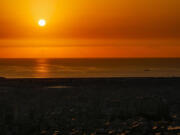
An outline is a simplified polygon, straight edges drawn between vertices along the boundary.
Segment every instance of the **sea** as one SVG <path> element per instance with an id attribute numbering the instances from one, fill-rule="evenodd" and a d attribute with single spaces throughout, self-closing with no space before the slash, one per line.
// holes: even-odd
<path id="1" fill-rule="evenodd" d="M 100 78 L 109 77 L 180 77 L 180 58 L 106 58 L 92 59 L 88 58 L 78 59 L 66 59 L 60 58 L 62 59 L 0 59 L 0 77 L 11 78 L 92 78 L 96 77 Z"/>

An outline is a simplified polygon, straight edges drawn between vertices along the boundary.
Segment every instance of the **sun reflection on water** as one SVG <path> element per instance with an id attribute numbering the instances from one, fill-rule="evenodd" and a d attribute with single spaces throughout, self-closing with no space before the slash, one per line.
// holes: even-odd
<path id="1" fill-rule="evenodd" d="M 35 70 L 36 72 L 35 77 L 40 78 L 44 78 L 49 76 L 49 72 L 48 61 L 47 59 L 37 59 L 36 62 Z"/>

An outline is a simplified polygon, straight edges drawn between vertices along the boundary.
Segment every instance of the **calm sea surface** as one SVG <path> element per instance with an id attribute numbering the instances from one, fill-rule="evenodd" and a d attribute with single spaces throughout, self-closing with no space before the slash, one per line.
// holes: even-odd
<path id="1" fill-rule="evenodd" d="M 180 59 L 0 59 L 0 76 L 10 78 L 59 78 L 64 77 L 62 78 L 73 77 L 180 77 Z"/>

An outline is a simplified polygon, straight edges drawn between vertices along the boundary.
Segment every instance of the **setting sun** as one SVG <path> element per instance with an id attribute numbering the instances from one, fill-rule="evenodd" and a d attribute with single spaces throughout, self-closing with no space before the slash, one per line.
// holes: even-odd
<path id="1" fill-rule="evenodd" d="M 23 58 L 40 58 L 44 57 L 51 58 L 55 57 L 60 58 L 68 57 L 75 58 L 93 57 L 97 58 L 102 57 L 134 57 L 180 57 L 180 29 L 179 25 L 180 19 L 180 9 L 176 7 L 180 4 L 180 0 L 160 0 L 155 1 L 149 0 L 143 1 L 145 0 L 94 0 L 90 1 L 78 0 L 73 0 L 69 1 L 63 0 L 0 0 L 0 51 L 1 49 L 0 58 L 18 57 Z M 47 51 L 41 51 L 43 47 Z"/>
<path id="2" fill-rule="evenodd" d="M 46 21 L 43 19 L 42 19 L 38 21 L 39 26 L 44 27 L 46 25 Z"/>

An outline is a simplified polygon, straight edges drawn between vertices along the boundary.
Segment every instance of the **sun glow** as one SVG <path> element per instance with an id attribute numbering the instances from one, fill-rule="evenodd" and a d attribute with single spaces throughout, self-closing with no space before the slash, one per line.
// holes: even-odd
<path id="1" fill-rule="evenodd" d="M 44 19 L 40 19 L 38 22 L 38 23 L 40 27 L 44 27 L 46 25 L 46 21 Z"/>

